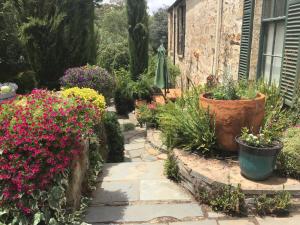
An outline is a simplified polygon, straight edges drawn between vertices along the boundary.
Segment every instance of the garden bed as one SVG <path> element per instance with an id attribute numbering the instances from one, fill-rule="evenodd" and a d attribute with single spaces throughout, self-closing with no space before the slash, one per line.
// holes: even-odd
<path id="1" fill-rule="evenodd" d="M 289 191 L 293 197 L 300 197 L 300 181 L 293 179 L 279 177 L 275 175 L 266 181 L 258 182 L 252 181 L 245 178 L 241 175 L 238 162 L 233 160 L 226 160 L 208 159 L 182 151 L 183 150 L 174 149 L 174 155 L 178 164 L 181 181 L 181 184 L 192 193 L 196 195 L 200 188 L 207 188 L 208 190 L 226 185 L 231 185 L 235 187 L 241 184 L 241 189 L 245 195 L 250 198 L 254 195 L 269 194 L 274 194 L 277 192 L 284 190 Z"/>

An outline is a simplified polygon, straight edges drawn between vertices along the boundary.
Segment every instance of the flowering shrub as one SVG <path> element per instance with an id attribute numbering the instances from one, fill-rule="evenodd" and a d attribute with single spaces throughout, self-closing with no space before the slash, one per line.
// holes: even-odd
<path id="1" fill-rule="evenodd" d="M 91 88 L 103 94 L 108 101 L 112 96 L 112 90 L 115 85 L 115 79 L 113 75 L 108 73 L 105 69 L 103 69 L 100 67 L 96 66 L 86 65 L 86 66 L 74 68 L 71 68 L 65 71 L 65 75 L 61 78 L 60 82 L 61 86 L 68 88 L 74 87 L 87 88 Z"/>
<path id="2" fill-rule="evenodd" d="M 100 94 L 96 91 L 92 89 L 88 88 L 81 88 L 76 87 L 68 89 L 67 89 L 62 92 L 62 95 L 66 97 L 68 97 L 75 96 L 87 102 L 90 102 L 96 106 L 101 111 L 103 111 L 105 108 L 105 100 L 104 96 Z"/>
<path id="3" fill-rule="evenodd" d="M 158 112 L 157 105 L 152 103 L 150 104 L 140 106 L 137 110 L 137 119 L 141 126 L 144 124 L 148 124 L 148 126 L 158 127 L 158 123 L 157 112 Z"/>
<path id="4" fill-rule="evenodd" d="M 55 93 L 42 90 L 34 90 L 32 93 L 23 97 L 19 97 L 14 101 L 0 106 L 0 182 L 1 197 L 0 204 L 0 224 L 39 224 L 39 221 L 43 221 L 47 224 L 67 224 L 66 222 L 60 223 L 56 223 L 62 220 L 58 215 L 61 211 L 62 205 L 65 205 L 64 188 L 68 182 L 66 178 L 72 161 L 80 154 L 81 146 L 81 140 L 93 133 L 93 126 L 99 122 L 100 112 L 94 105 L 89 102 L 74 98 L 65 98 Z"/>
<path id="5" fill-rule="evenodd" d="M 248 128 L 243 128 L 242 130 L 242 134 L 240 138 L 240 139 L 248 145 L 250 146 L 257 147 L 262 147 L 260 148 L 268 147 L 272 147 L 273 145 L 273 141 L 274 141 L 270 135 L 266 132 L 266 135 L 265 133 L 261 133 L 256 135 L 252 134 Z"/>

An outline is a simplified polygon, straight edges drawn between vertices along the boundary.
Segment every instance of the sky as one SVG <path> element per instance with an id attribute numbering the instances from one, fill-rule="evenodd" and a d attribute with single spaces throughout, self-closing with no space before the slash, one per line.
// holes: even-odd
<path id="1" fill-rule="evenodd" d="M 154 12 L 161 7 L 165 6 L 169 6 L 175 2 L 175 0 L 146 0 L 148 1 L 148 6 L 151 14 L 152 13 Z M 109 2 L 109 0 L 104 0 L 104 2 Z"/>
<path id="2" fill-rule="evenodd" d="M 148 6 L 150 10 L 150 12 L 154 12 L 155 11 L 161 7 L 165 6 L 169 6 L 175 2 L 175 0 L 147 0 L 148 2 Z"/>

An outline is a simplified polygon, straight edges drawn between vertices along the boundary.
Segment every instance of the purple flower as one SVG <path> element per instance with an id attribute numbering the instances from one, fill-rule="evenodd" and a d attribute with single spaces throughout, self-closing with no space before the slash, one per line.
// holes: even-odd
<path id="1" fill-rule="evenodd" d="M 64 76 L 60 79 L 60 83 L 62 87 L 77 87 L 84 88 L 82 87 L 91 88 L 97 90 L 98 92 L 102 94 L 108 99 L 113 96 L 112 95 L 112 91 L 115 85 L 115 77 L 107 72 L 106 70 L 97 66 L 85 65 L 87 66 L 80 67 L 70 68 L 65 71 Z"/>

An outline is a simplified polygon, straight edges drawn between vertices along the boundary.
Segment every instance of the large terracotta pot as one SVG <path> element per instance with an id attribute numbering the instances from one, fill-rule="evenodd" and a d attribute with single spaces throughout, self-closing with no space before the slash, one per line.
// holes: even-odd
<path id="1" fill-rule="evenodd" d="M 234 152 L 238 152 L 238 145 L 235 140 L 235 137 L 240 136 L 242 127 L 248 127 L 252 129 L 254 133 L 258 133 L 264 118 L 265 110 L 265 96 L 262 94 L 258 94 L 256 98 L 252 100 L 216 100 L 208 98 L 209 94 L 202 94 L 200 97 L 200 104 L 203 108 L 208 109 L 210 113 L 215 119 L 215 125 L 217 142 L 220 149 L 227 151 Z"/>

